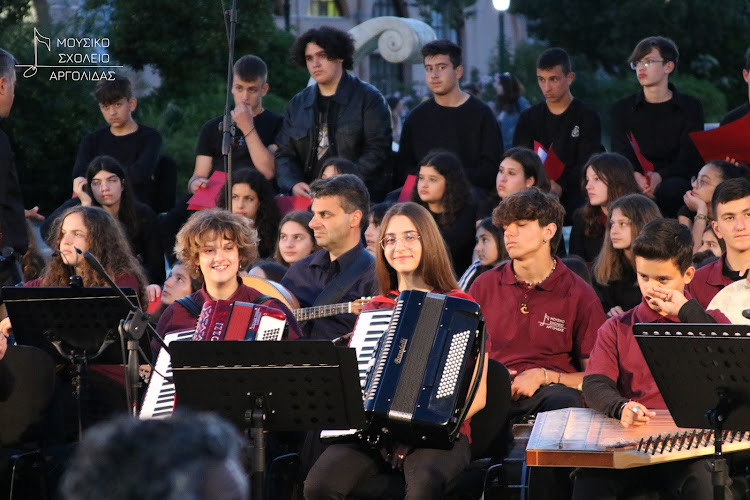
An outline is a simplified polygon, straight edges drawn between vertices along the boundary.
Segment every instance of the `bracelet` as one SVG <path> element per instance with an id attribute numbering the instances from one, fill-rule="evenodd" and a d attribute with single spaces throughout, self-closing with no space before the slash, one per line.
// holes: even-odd
<path id="1" fill-rule="evenodd" d="M 243 135 L 243 138 L 245 138 L 255 130 L 255 126 L 253 126 L 249 132 L 247 134 Z"/>
<path id="2" fill-rule="evenodd" d="M 544 379 L 545 377 L 544 383 L 541 385 L 548 385 L 549 383 L 548 374 L 548 370 L 547 372 L 546 368 L 542 368 L 544 375 Z"/>
<path id="3" fill-rule="evenodd" d="M 622 413 L 624 409 L 630 401 L 629 399 L 628 401 L 624 402 L 621 406 L 619 410 L 620 418 L 622 417 Z"/>
<path id="4" fill-rule="evenodd" d="M 703 220 L 707 225 L 710 221 L 710 220 L 706 215 L 700 214 L 696 214 L 694 217 L 694 221 L 697 220 Z"/>

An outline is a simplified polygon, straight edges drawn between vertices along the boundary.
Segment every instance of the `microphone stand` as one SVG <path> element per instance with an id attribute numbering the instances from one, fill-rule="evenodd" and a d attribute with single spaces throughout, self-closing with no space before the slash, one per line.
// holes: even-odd
<path id="1" fill-rule="evenodd" d="M 232 96 L 231 91 L 233 83 L 233 74 L 235 35 L 237 18 L 237 1 L 233 0 L 231 9 L 225 12 L 225 16 L 228 15 L 230 25 L 228 43 L 228 70 L 225 109 L 222 128 L 222 152 L 226 174 L 225 199 L 226 209 L 231 211 L 231 189 L 232 167 L 232 144 L 236 128 L 232 120 L 231 115 Z"/>
<path id="2" fill-rule="evenodd" d="M 126 380 L 127 397 L 129 410 L 133 416 L 137 416 L 136 394 L 140 384 L 138 357 L 138 347 L 141 338 L 146 331 L 151 332 L 151 338 L 155 338 L 161 346 L 169 354 L 169 349 L 167 345 L 155 331 L 148 321 L 150 316 L 133 303 L 108 274 L 96 257 L 87 251 L 82 253 L 86 261 L 120 296 L 128 304 L 130 311 L 126 319 L 120 321 L 119 331 L 122 336 L 127 339 L 127 351 L 128 349 Z M 81 251 L 76 248 L 77 253 Z"/>

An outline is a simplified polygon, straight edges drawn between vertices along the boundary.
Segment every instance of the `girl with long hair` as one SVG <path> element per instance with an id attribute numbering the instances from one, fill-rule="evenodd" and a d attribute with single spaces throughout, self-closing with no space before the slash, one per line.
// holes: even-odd
<path id="1" fill-rule="evenodd" d="M 641 192 L 633 174 L 633 167 L 625 157 L 617 153 L 600 153 L 592 156 L 588 161 L 582 179 L 582 188 L 587 194 L 587 199 L 585 205 L 574 213 L 570 239 L 570 253 L 581 256 L 588 263 L 593 262 L 601 249 L 608 220 L 608 205 L 617 199 L 628 194 Z"/>
<path id="2" fill-rule="evenodd" d="M 651 221 L 662 217 L 661 213 L 654 201 L 642 194 L 632 194 L 619 198 L 610 205 L 609 221 L 602 248 L 593 265 L 594 287 L 609 318 L 637 306 L 642 300 L 635 269 L 635 262 L 631 245 L 646 224 Z"/>
<path id="3" fill-rule="evenodd" d="M 165 276 L 164 255 L 157 229 L 156 215 L 149 206 L 137 200 L 137 194 L 132 192 L 132 188 L 124 169 L 115 158 L 107 156 L 98 156 L 91 161 L 87 168 L 85 177 L 77 178 L 74 184 L 74 192 L 78 196 L 65 202 L 48 217 L 41 226 L 41 233 L 45 240 L 52 246 L 50 238 L 54 238 L 55 233 L 52 229 L 53 225 L 66 210 L 74 206 L 88 206 L 101 207 L 121 223 L 124 227 L 128 242 L 134 254 L 145 270 L 149 283 L 163 283 Z"/>
<path id="4" fill-rule="evenodd" d="M 259 171 L 252 169 L 241 169 L 232 173 L 231 202 L 231 212 L 245 217 L 251 221 L 258 234 L 258 253 L 261 259 L 273 257 L 276 244 L 276 237 L 281 215 L 274 199 L 275 194 L 273 185 Z M 217 201 L 217 206 L 221 207 L 225 206 L 225 189 L 222 189 Z"/>
<path id="5" fill-rule="evenodd" d="M 286 214 L 281 220 L 279 227 L 278 237 L 273 257 L 274 261 L 287 267 L 291 266 L 295 262 L 311 254 L 319 249 L 315 240 L 313 230 L 308 226 L 313 217 L 313 213 L 306 211 L 293 211 Z"/>
<path id="6" fill-rule="evenodd" d="M 541 160 L 535 152 L 525 147 L 514 147 L 505 151 L 496 176 L 496 191 L 499 198 L 498 200 L 522 190 L 535 186 L 548 193 L 550 189 L 550 182 Z"/>
<path id="7" fill-rule="evenodd" d="M 489 217 L 482 220 L 477 227 L 476 234 L 476 244 L 474 249 L 477 259 L 467 270 L 461 277 L 458 282 L 461 290 L 467 291 L 475 279 L 484 272 L 492 268 L 503 260 L 508 259 L 507 252 L 504 245 L 503 235 L 503 231 L 492 223 L 492 218 Z"/>
<path id="8" fill-rule="evenodd" d="M 410 498 L 441 498 L 445 484 L 463 470 L 469 461 L 470 424 L 466 420 L 461 427 L 461 435 L 451 450 L 409 447 L 397 443 L 390 447 L 382 449 L 379 456 L 362 444 L 336 444 L 328 447 L 314 464 L 305 481 L 305 498 L 343 498 L 360 482 L 368 476 L 377 474 L 379 468 L 389 464 L 393 469 L 403 470 Z M 376 252 L 376 274 L 381 294 L 373 299 L 364 309 L 383 309 L 395 307 L 398 295 L 401 291 L 414 290 L 445 294 L 471 300 L 471 297 L 458 290 L 458 285 L 450 269 L 450 262 L 439 229 L 430 213 L 424 208 L 414 203 L 398 203 L 388 210 L 381 224 L 380 243 Z M 486 399 L 486 377 L 483 376 L 479 391 L 468 413 L 469 417 L 483 407 Z M 482 371 L 486 376 L 486 361 Z"/>
<path id="9" fill-rule="evenodd" d="M 485 203 L 478 203 L 472 200 L 478 199 L 473 194 L 460 161 L 454 154 L 446 151 L 431 151 L 421 161 L 417 180 L 412 192 L 411 201 L 416 203 L 427 209 L 437 223 L 446 245 L 450 252 L 453 268 L 456 275 L 461 275 L 471 263 L 476 222 L 487 216 L 490 211 Z"/>

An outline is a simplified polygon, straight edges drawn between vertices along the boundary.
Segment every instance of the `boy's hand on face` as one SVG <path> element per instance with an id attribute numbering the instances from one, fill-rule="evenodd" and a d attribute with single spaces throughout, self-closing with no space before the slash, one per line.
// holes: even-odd
<path id="1" fill-rule="evenodd" d="M 682 292 L 676 290 L 665 288 L 657 285 L 652 287 L 647 291 L 648 301 L 649 305 L 656 311 L 663 315 L 677 316 L 680 309 L 688 300 Z"/>
<path id="2" fill-rule="evenodd" d="M 240 101 L 231 112 L 232 119 L 236 123 L 238 128 L 243 132 L 243 136 L 250 133 L 254 127 L 254 115 L 250 106 Z"/>

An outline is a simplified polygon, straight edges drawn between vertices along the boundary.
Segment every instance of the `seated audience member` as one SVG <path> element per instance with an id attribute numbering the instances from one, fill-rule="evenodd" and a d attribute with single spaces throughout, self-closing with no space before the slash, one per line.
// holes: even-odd
<path id="1" fill-rule="evenodd" d="M 484 272 L 492 268 L 501 261 L 507 259 L 507 254 L 504 247 L 501 229 L 492 223 L 492 218 L 489 217 L 482 220 L 478 226 L 476 232 L 476 243 L 474 250 L 477 258 L 461 277 L 458 282 L 461 290 L 467 291 L 476 278 Z"/>
<path id="2" fill-rule="evenodd" d="M 694 254 L 705 252 L 709 252 L 719 259 L 726 250 L 724 239 L 718 238 L 711 225 L 704 230 L 701 241 L 701 245 Z"/>
<path id="3" fill-rule="evenodd" d="M 374 256 L 376 254 L 377 246 L 379 243 L 379 235 L 381 222 L 386 212 L 393 204 L 386 202 L 383 202 L 372 205 L 370 208 L 368 220 L 368 225 L 364 233 L 364 236 L 367 250 Z"/>
<path id="4" fill-rule="evenodd" d="M 550 192 L 550 182 L 541 160 L 537 154 L 525 147 L 513 147 L 505 151 L 496 176 L 496 190 L 499 200 L 516 192 L 535 186 L 545 192 Z"/>
<path id="5" fill-rule="evenodd" d="M 597 330 L 606 319 L 593 289 L 551 252 L 560 240 L 559 227 L 563 224 L 564 209 L 555 197 L 536 188 L 531 188 L 506 197 L 493 212 L 493 222 L 504 229 L 504 244 L 510 260 L 480 275 L 468 291 L 481 306 L 488 335 L 488 356 L 506 365 L 513 379 L 511 385 L 512 399 L 504 438 L 508 441 L 511 421 L 523 416 L 561 408 L 583 406 L 580 385 Z M 530 497 L 555 494 L 559 498 L 569 497 L 568 469 L 537 468 L 531 476 Z M 506 441 L 497 444 L 499 452 L 509 445 Z"/>
<path id="6" fill-rule="evenodd" d="M 192 276 L 183 263 L 178 260 L 172 267 L 170 272 L 162 287 L 152 284 L 147 287 L 147 291 L 149 300 L 149 304 L 156 304 L 154 311 L 150 313 L 150 320 L 153 324 L 157 324 L 163 312 L 177 299 L 190 295 L 202 287 L 203 283 L 201 278 Z M 152 309 L 150 305 L 149 310 Z"/>
<path id="7" fill-rule="evenodd" d="M 108 156 L 100 156 L 92 160 L 84 177 L 77 178 L 74 183 L 74 192 L 78 196 L 67 201 L 46 218 L 40 229 L 42 235 L 48 242 L 52 236 L 51 227 L 61 214 L 71 207 L 80 205 L 101 207 L 122 223 L 134 254 L 144 267 L 149 283 L 162 283 L 165 278 L 164 254 L 158 232 L 156 216 L 149 206 L 139 201 L 133 194 L 133 188 L 127 175 L 117 160 Z"/>
<path id="8" fill-rule="evenodd" d="M 249 498 L 249 487 L 246 469 L 245 446 L 243 436 L 231 424 L 214 414 L 182 411 L 167 419 L 153 419 L 141 420 L 130 417 L 122 417 L 96 426 L 87 433 L 74 454 L 63 479 L 62 498 L 69 500 L 90 500 L 175 499 L 196 500 L 201 499 L 236 500 Z"/>
<path id="9" fill-rule="evenodd" d="M 341 174 L 351 174 L 358 175 L 358 167 L 352 162 L 343 158 L 337 157 L 333 157 L 327 159 L 324 163 L 319 178 L 324 179 Z"/>
<path id="10" fill-rule="evenodd" d="M 366 249 L 362 241 L 362 229 L 368 215 L 370 200 L 367 188 L 359 177 L 349 174 L 343 174 L 326 179 L 318 179 L 311 184 L 312 209 L 313 217 L 308 226 L 314 231 L 315 241 L 322 249 L 297 261 L 290 267 L 281 284 L 297 298 L 301 307 L 333 304 L 353 301 L 372 294 L 374 280 L 373 257 Z M 355 314 L 346 313 L 307 321 L 303 324 L 305 338 L 316 340 L 333 340 L 352 331 L 356 320 Z"/>
<path id="11" fill-rule="evenodd" d="M 495 76 L 495 87 L 497 94 L 496 104 L 497 116 L 497 120 L 500 126 L 503 140 L 503 144 L 506 150 L 510 148 L 513 143 L 513 138 L 520 114 L 526 109 L 530 107 L 529 101 L 522 95 L 524 91 L 524 87 L 520 81 L 512 74 L 506 72 Z"/>
<path id="12" fill-rule="evenodd" d="M 136 292 L 141 304 L 147 304 L 145 291 L 147 282 L 140 265 L 130 249 L 121 225 L 104 209 L 91 206 L 75 206 L 65 211 L 54 222 L 51 232 L 54 237 L 50 243 L 59 252 L 48 260 L 44 275 L 38 279 L 27 282 L 23 286 L 70 287 L 72 276 L 80 276 L 83 287 L 109 287 L 108 282 L 84 260 L 83 253 L 88 251 L 100 261 L 104 269 L 120 287 L 132 287 Z M 92 423 L 102 419 L 112 414 L 126 412 L 125 372 L 121 365 L 95 365 L 89 369 L 89 401 L 86 421 Z M 13 330 L 9 317 L 0 321 L 0 332 L 6 336 Z M 77 418 L 77 410 L 65 407 L 65 419 L 71 421 Z M 60 374 L 66 384 L 70 382 L 68 370 L 61 370 Z"/>
<path id="13" fill-rule="evenodd" d="M 109 127 L 103 128 L 87 135 L 81 140 L 72 173 L 74 193 L 86 174 L 87 168 L 96 157 L 107 155 L 116 159 L 127 173 L 132 185 L 131 194 L 144 203 L 149 203 L 154 194 L 153 175 L 158 162 L 162 143 L 162 138 L 158 131 L 150 127 L 138 123 L 131 117 L 137 106 L 137 101 L 133 96 L 130 81 L 124 76 L 116 74 L 113 80 L 102 79 L 97 83 L 94 94 L 103 116 Z"/>
<path id="14" fill-rule="evenodd" d="M 177 235 L 175 253 L 192 275 L 202 277 L 205 285 L 190 296 L 197 306 L 198 312 L 206 300 L 225 300 L 231 302 L 239 301 L 252 303 L 264 295 L 256 290 L 243 284 L 239 274 L 242 269 L 247 269 L 257 258 L 257 232 L 246 223 L 243 217 L 223 210 L 214 208 L 200 211 L 193 214 Z M 156 330 L 163 337 L 166 333 L 180 329 L 194 327 L 200 313 L 191 311 L 182 304 L 175 302 L 166 309 L 159 320 Z M 270 299 L 263 304 L 278 309 L 285 313 L 288 327 L 288 337 L 293 339 L 302 336 L 293 314 L 289 308 L 277 299 Z"/>
<path id="15" fill-rule="evenodd" d="M 471 263 L 476 223 L 487 215 L 488 209 L 485 200 L 472 202 L 471 189 L 457 156 L 447 151 L 433 151 L 420 161 L 418 177 L 412 192 L 411 200 L 428 209 L 437 222 L 450 254 L 455 274 L 460 276 Z"/>
<path id="16" fill-rule="evenodd" d="M 258 253 L 261 259 L 272 257 L 274 252 L 277 233 L 281 216 L 277 205 L 274 199 L 275 194 L 272 183 L 265 178 L 258 171 L 251 169 L 241 169 L 232 173 L 231 184 L 231 212 L 243 216 L 248 219 L 256 230 L 258 235 Z M 225 196 L 225 189 L 222 189 L 217 199 L 217 207 L 226 207 Z"/>
<path id="17" fill-rule="evenodd" d="M 632 245 L 644 226 L 652 220 L 661 218 L 661 214 L 655 203 L 645 195 L 631 194 L 618 199 L 609 205 L 609 223 L 606 231 L 602 248 L 593 265 L 593 274 L 595 278 L 594 288 L 608 317 L 616 316 L 638 305 L 642 299 L 637 279 Z"/>
<path id="18" fill-rule="evenodd" d="M 703 267 L 696 272 L 695 277 L 687 286 L 686 290 L 691 297 L 696 298 L 703 308 L 707 308 L 711 301 L 718 292 L 726 286 L 745 277 L 750 261 L 750 226 L 747 222 L 750 211 L 750 182 L 742 177 L 725 181 L 717 186 L 712 197 L 711 206 L 716 219 L 711 223 L 716 236 L 724 241 L 727 249 L 719 260 Z"/>
<path id="19" fill-rule="evenodd" d="M 359 483 L 389 466 L 404 472 L 407 498 L 442 498 L 444 486 L 470 463 L 470 417 L 484 406 L 486 399 L 486 377 L 462 425 L 459 438 L 449 450 L 413 447 L 398 443 L 380 450 L 374 450 L 364 443 L 330 445 L 312 466 L 305 482 L 304 495 L 306 499 L 343 498 Z M 427 210 L 413 203 L 399 203 L 390 208 L 383 219 L 380 245 L 376 255 L 376 270 L 381 295 L 374 298 L 364 309 L 393 309 L 400 291 L 415 290 L 445 294 L 470 300 L 474 299 L 459 290 L 450 268 L 450 262 L 437 225 Z M 486 359 L 483 374 L 487 371 Z"/>
<path id="20" fill-rule="evenodd" d="M 727 161 L 717 160 L 708 163 L 702 167 L 697 176 L 691 179 L 692 189 L 686 192 L 683 197 L 684 204 L 678 211 L 678 221 L 690 228 L 693 235 L 693 247 L 694 253 L 701 245 L 701 240 L 705 229 L 711 226 L 710 222 L 714 220 L 714 215 L 711 209 L 711 199 L 716 188 L 721 182 L 729 179 L 743 177 L 750 180 L 750 168 L 743 165 L 736 165 Z"/>
<path id="21" fill-rule="evenodd" d="M 249 270 L 248 275 L 258 277 L 278 283 L 281 282 L 287 271 L 287 267 L 274 261 L 264 260 L 266 261 L 261 261 L 256 264 Z"/>
<path id="22" fill-rule="evenodd" d="M 582 256 L 587 263 L 593 262 L 601 249 L 608 217 L 608 205 L 620 197 L 632 193 L 639 193 L 640 189 L 633 178 L 633 168 L 627 159 L 621 155 L 614 153 L 600 153 L 591 157 L 587 163 L 582 181 L 582 186 L 587 195 L 586 204 L 573 215 L 573 223 L 570 236 L 570 253 Z"/>
<path id="23" fill-rule="evenodd" d="M 277 140 L 276 164 L 278 172 L 277 179 L 281 192 L 310 198 L 310 183 L 319 177 L 327 158 L 337 156 L 354 162 L 359 170 L 358 174 L 377 200 L 390 188 L 391 156 L 391 138 L 390 111 L 383 95 L 373 86 L 348 73 L 353 67 L 354 41 L 350 34 L 337 28 L 323 26 L 307 30 L 298 37 L 290 51 L 292 60 L 299 66 L 307 69 L 315 83 L 296 94 L 287 105 L 282 127 Z"/>
<path id="24" fill-rule="evenodd" d="M 274 254 L 274 260 L 279 263 L 287 267 L 301 259 L 308 256 L 319 249 L 314 237 L 314 233 L 309 224 L 313 217 L 312 213 L 305 211 L 294 211 L 286 214 L 282 219 L 279 225 L 279 229 L 278 238 Z"/>
<path id="25" fill-rule="evenodd" d="M 275 178 L 275 163 L 273 154 L 276 149 L 276 138 L 281 128 L 283 117 L 275 112 L 264 109 L 262 101 L 269 89 L 267 66 L 263 60 L 253 55 L 246 55 L 239 58 L 234 64 L 233 69 L 232 94 L 235 108 L 230 113 L 236 128 L 231 144 L 232 150 L 232 171 L 247 168 L 259 171 L 268 181 Z M 193 174 L 188 183 L 188 189 L 192 193 L 207 185 L 208 179 L 214 171 L 225 171 L 222 148 L 223 138 L 223 115 L 207 121 L 202 127 L 196 149 L 196 160 Z"/>
<path id="26" fill-rule="evenodd" d="M 720 125 L 724 125 L 737 120 L 743 117 L 750 112 L 750 48 L 748 48 L 744 56 L 744 63 L 742 73 L 743 79 L 748 88 L 748 101 L 730 111 L 724 116 L 720 122 Z"/>
<path id="27" fill-rule="evenodd" d="M 672 40 L 659 36 L 650 36 L 640 41 L 628 58 L 628 62 L 636 74 L 638 82 L 642 87 L 639 91 L 616 102 L 611 108 L 611 151 L 625 156 L 635 168 L 635 177 L 644 194 L 654 199 L 665 217 L 674 217 L 681 204 L 681 196 L 689 187 L 689 179 L 697 173 L 702 163 L 700 156 L 689 136 L 690 132 L 702 131 L 704 127 L 704 114 L 701 102 L 694 97 L 679 92 L 673 84 L 669 83 L 669 78 L 676 69 L 679 56 L 678 48 Z M 644 170 L 635 151 L 636 146 L 640 153 L 654 168 L 651 172 Z"/>
<path id="28" fill-rule="evenodd" d="M 634 309 L 611 318 L 599 329 L 595 345 L 590 357 L 583 383 L 583 390 L 587 405 L 619 421 L 623 427 L 642 426 L 648 428 L 655 409 L 668 409 L 632 331 L 635 323 L 728 323 L 727 318 L 718 311 L 706 312 L 695 299 L 687 300 L 683 288 L 692 280 L 695 271 L 691 264 L 692 242 L 690 231 L 673 219 L 657 219 L 647 224 L 632 244 L 639 286 L 644 299 Z M 579 468 L 575 478 L 574 499 L 611 498 L 646 498 L 646 493 L 660 493 L 670 498 L 704 500 L 713 496 L 710 467 L 707 459 L 697 459 L 624 470 Z M 663 431 L 654 429 L 655 435 Z"/>

